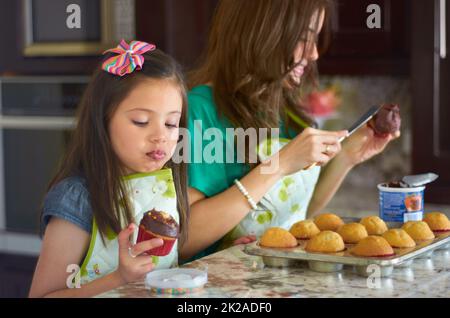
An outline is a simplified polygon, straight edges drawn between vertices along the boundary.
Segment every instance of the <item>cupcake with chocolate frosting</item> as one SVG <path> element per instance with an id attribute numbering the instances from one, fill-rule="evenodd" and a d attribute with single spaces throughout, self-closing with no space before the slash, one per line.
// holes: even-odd
<path id="1" fill-rule="evenodd" d="M 153 209 L 153 210 L 146 212 L 140 223 L 137 243 L 155 238 L 161 238 L 163 241 L 163 245 L 152 249 L 146 252 L 147 254 L 157 256 L 165 256 L 169 254 L 179 235 L 179 226 L 175 219 L 169 214 L 165 212 L 157 211 Z"/>

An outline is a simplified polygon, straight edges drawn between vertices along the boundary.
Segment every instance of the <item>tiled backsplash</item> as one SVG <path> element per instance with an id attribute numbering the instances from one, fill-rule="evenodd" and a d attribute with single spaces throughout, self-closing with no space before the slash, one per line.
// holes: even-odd
<path id="1" fill-rule="evenodd" d="M 411 173 L 411 152 L 412 148 L 411 127 L 411 99 L 410 84 L 408 78 L 398 77 L 353 77 L 335 76 L 329 77 L 321 76 L 321 86 L 327 86 L 332 85 L 339 88 L 342 102 L 338 109 L 337 118 L 326 121 L 323 128 L 339 130 L 347 128 L 371 106 L 383 103 L 395 103 L 400 105 L 402 118 L 401 137 L 390 143 L 383 153 L 356 167 L 351 171 L 338 192 L 327 208 L 349 209 L 349 211 L 368 210 L 376 210 L 378 206 L 378 195 L 377 184 L 386 181 L 400 178 Z"/>

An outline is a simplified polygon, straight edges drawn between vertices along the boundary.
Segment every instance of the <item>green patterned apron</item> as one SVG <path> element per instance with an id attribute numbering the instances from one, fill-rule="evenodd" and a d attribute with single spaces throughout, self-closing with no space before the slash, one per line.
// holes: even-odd
<path id="1" fill-rule="evenodd" d="M 177 201 L 171 168 L 144 174 L 136 174 L 125 177 L 130 192 L 128 198 L 133 211 L 136 224 L 139 225 L 144 213 L 152 209 L 169 213 L 179 224 L 179 215 L 177 209 Z M 117 235 L 113 233 L 107 233 L 104 245 L 99 234 L 97 225 L 94 218 L 92 232 L 89 249 L 81 268 L 81 283 L 84 284 L 108 274 L 116 270 L 118 266 L 119 254 L 118 256 L 119 247 Z M 166 256 L 154 256 L 153 261 L 155 265 L 155 269 L 163 269 L 177 266 L 178 260 L 177 241 L 173 247 L 171 253 Z M 135 243 L 137 238 L 137 230 L 133 235 L 132 243 Z M 122 228 L 128 225 L 123 224 Z"/>
<path id="2" fill-rule="evenodd" d="M 280 227 L 288 229 L 296 222 L 305 219 L 308 206 L 312 196 L 320 174 L 320 167 L 316 166 L 307 170 L 302 170 L 281 179 L 266 193 L 261 201 L 268 208 L 263 211 L 259 211 L 251 210 L 243 220 L 229 233 L 225 237 L 223 241 L 222 247 L 227 247 L 235 240 L 240 237 L 247 235 L 255 235 L 259 238 L 269 227 Z M 261 162 L 277 152 L 290 141 L 289 139 L 280 138 L 276 139 L 267 139 L 261 143 L 258 149 L 258 157 Z"/>

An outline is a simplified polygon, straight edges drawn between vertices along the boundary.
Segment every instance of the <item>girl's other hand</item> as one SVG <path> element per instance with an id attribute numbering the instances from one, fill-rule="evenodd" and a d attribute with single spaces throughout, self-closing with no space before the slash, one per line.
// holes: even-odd
<path id="1" fill-rule="evenodd" d="M 256 241 L 256 236 L 254 235 L 246 235 L 248 236 L 244 236 L 237 239 L 233 242 L 233 246 L 243 244 L 248 244 L 253 242 Z"/>
<path id="2" fill-rule="evenodd" d="M 134 232 L 137 226 L 131 223 L 127 228 L 121 231 L 118 236 L 119 248 L 119 263 L 118 272 L 124 284 L 126 283 L 135 282 L 144 279 L 146 274 L 153 270 L 154 266 L 152 260 L 152 256 L 147 255 L 143 255 L 146 251 L 163 245 L 163 239 L 157 238 L 141 242 L 133 246 L 130 241 L 130 237 Z"/>

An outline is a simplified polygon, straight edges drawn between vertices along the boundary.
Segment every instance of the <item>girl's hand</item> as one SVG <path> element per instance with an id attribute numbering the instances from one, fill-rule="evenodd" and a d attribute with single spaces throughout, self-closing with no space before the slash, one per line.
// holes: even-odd
<path id="1" fill-rule="evenodd" d="M 144 279 L 146 274 L 153 270 L 154 266 L 152 262 L 152 256 L 146 255 L 140 255 L 151 249 L 163 245 L 163 239 L 157 238 L 141 242 L 133 246 L 130 241 L 130 237 L 136 229 L 136 225 L 130 224 L 127 228 L 121 231 L 118 236 L 119 248 L 119 263 L 118 272 L 124 284 L 126 283 L 135 282 Z"/>
<path id="2" fill-rule="evenodd" d="M 349 166 L 354 166 L 363 162 L 382 152 L 390 141 L 400 137 L 400 131 L 398 131 L 385 137 L 380 137 L 376 136 L 372 128 L 371 129 L 367 124 L 359 129 L 344 141 L 342 147 L 342 151 L 340 155 Z"/>
<path id="3" fill-rule="evenodd" d="M 341 147 L 339 139 L 347 135 L 348 131 L 340 131 L 334 132 L 319 130 L 311 128 L 307 128 L 300 134 L 279 151 L 280 167 L 283 175 L 288 175 L 305 168 L 315 163 L 318 165 L 324 165 L 341 151 Z"/>
<path id="4" fill-rule="evenodd" d="M 248 244 L 253 242 L 256 241 L 256 236 L 254 235 L 246 235 L 248 236 L 244 236 L 237 239 L 233 242 L 233 246 L 243 244 Z"/>

